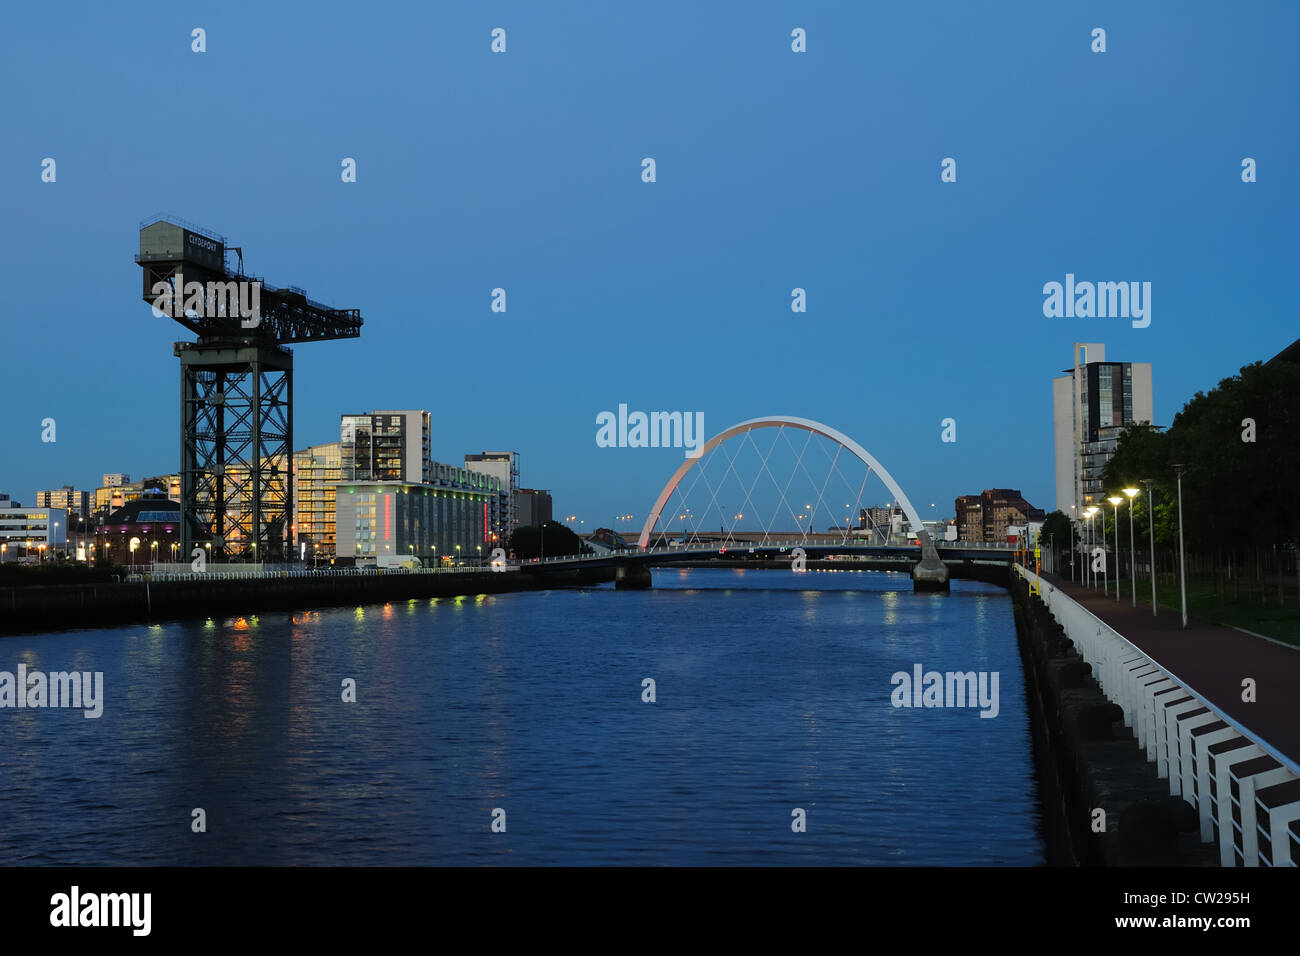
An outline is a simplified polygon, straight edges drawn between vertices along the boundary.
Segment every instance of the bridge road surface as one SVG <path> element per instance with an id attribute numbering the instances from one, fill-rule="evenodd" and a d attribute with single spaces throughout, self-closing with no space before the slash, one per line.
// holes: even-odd
<path id="1" fill-rule="evenodd" d="M 1141 602 L 1133 609 L 1129 592 L 1117 603 L 1112 582 L 1111 598 L 1053 574 L 1043 576 L 1173 674 L 1221 713 L 1226 714 L 1294 761 L 1300 764 L 1300 649 L 1282 646 L 1227 627 L 1195 620 L 1189 616 L 1187 630 L 1181 628 L 1181 608 L 1160 606 L 1158 618 Z M 1248 677 L 1256 681 L 1256 703 L 1242 701 L 1242 680 Z"/>

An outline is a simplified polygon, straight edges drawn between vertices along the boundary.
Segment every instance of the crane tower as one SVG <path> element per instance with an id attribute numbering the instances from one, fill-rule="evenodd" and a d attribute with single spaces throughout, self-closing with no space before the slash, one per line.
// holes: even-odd
<path id="1" fill-rule="evenodd" d="M 358 309 L 334 309 L 310 300 L 302 288 L 277 288 L 244 273 L 242 249 L 229 246 L 226 239 L 181 221 L 156 217 L 140 224 L 138 264 L 143 268 L 143 298 L 154 306 L 155 315 L 170 317 L 196 334 L 198 339 L 173 344 L 181 367 L 181 514 L 180 527 L 181 555 L 188 561 L 196 544 L 214 562 L 271 562 L 289 559 L 294 548 L 292 457 L 292 343 L 359 337 L 363 322 Z M 226 265 L 233 254 L 236 268 Z"/>

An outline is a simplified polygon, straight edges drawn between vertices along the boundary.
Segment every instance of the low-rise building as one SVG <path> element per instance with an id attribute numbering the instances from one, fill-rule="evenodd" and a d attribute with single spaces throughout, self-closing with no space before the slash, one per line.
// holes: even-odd
<path id="1" fill-rule="evenodd" d="M 180 555 L 180 504 L 161 494 L 152 494 L 133 500 L 106 517 L 95 531 L 93 554 L 94 560 L 125 566 L 142 566 L 157 562 L 190 561 L 190 555 Z M 196 529 L 194 536 L 197 542 L 202 537 Z"/>
<path id="2" fill-rule="evenodd" d="M 0 560 L 33 563 L 51 558 L 66 549 L 68 516 L 67 510 L 56 508 L 25 508 L 6 494 L 0 494 Z"/>

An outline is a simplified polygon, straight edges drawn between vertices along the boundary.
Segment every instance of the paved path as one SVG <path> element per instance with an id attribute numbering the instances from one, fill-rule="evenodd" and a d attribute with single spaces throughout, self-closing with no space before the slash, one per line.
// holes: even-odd
<path id="1" fill-rule="evenodd" d="M 1041 575 L 1055 585 L 1173 674 L 1221 712 L 1231 717 L 1295 762 L 1300 764 L 1300 650 L 1265 641 L 1230 628 L 1189 619 L 1187 630 L 1181 628 L 1181 608 L 1160 607 L 1158 618 L 1152 615 L 1149 604 L 1132 607 L 1130 594 L 1116 602 L 1113 589 L 1110 597 L 1054 575 Z M 1256 681 L 1256 703 L 1242 702 L 1242 680 L 1250 677 Z"/>

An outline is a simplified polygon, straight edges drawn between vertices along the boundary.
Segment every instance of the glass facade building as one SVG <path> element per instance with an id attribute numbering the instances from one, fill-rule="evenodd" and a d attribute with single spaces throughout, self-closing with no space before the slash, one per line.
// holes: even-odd
<path id="1" fill-rule="evenodd" d="M 1106 360 L 1105 346 L 1099 343 L 1074 343 L 1074 366 L 1053 383 L 1054 429 L 1056 476 L 1056 508 L 1071 518 L 1078 518 L 1088 506 L 1103 501 L 1107 493 L 1101 479 L 1103 469 L 1113 455 L 1123 430 L 1136 422 L 1153 422 L 1152 372 L 1150 363 L 1111 362 Z"/>
<path id="2" fill-rule="evenodd" d="M 492 547 L 491 502 L 500 492 L 500 483 L 495 477 L 431 461 L 431 481 L 426 483 L 390 482 L 341 482 L 337 489 L 337 557 L 362 565 L 373 564 L 383 555 L 419 558 L 425 566 L 456 561 L 488 561 Z"/>

